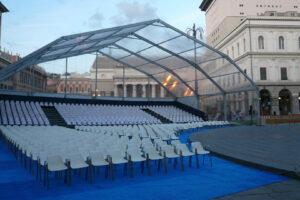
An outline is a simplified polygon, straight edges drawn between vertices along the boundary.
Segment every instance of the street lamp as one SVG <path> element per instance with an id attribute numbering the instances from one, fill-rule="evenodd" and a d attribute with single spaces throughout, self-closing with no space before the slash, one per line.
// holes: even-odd
<path id="1" fill-rule="evenodd" d="M 197 38 L 197 33 L 199 34 L 198 37 L 198 39 L 202 40 L 203 38 L 204 31 L 202 27 L 199 27 L 197 29 L 195 23 L 194 23 L 192 28 L 187 28 L 186 31 L 188 35 L 193 36 L 196 40 Z M 197 102 L 197 108 L 200 109 L 199 102 L 198 85 L 197 69 L 195 67 L 195 91 L 196 91 L 194 95 L 195 95 Z M 197 64 L 197 56 L 196 41 L 194 41 L 194 63 Z"/>

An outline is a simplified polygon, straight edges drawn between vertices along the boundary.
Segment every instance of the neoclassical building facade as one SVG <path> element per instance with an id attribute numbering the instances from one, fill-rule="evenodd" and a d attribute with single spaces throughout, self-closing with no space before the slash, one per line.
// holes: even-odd
<path id="1" fill-rule="evenodd" d="M 83 94 L 97 96 L 107 96 L 122 97 L 155 98 L 165 97 L 167 93 L 158 83 L 150 79 L 143 74 L 135 70 L 125 67 L 124 70 L 124 83 L 123 80 L 123 65 L 108 58 L 103 56 L 98 56 L 93 63 L 90 69 L 90 73 L 82 74 L 69 74 L 67 78 L 67 83 L 66 92 L 69 93 Z M 64 93 L 65 85 L 65 76 L 61 76 L 61 79 L 57 89 L 58 93 Z"/>
<path id="2" fill-rule="evenodd" d="M 283 14 L 275 13 L 271 16 L 269 12 L 265 12 L 265 16 L 251 16 L 244 18 L 238 26 L 229 34 L 220 41 L 215 47 L 227 55 L 238 64 L 243 71 L 257 84 L 260 90 L 260 96 L 256 97 L 245 92 L 235 95 L 229 95 L 229 108 L 232 112 L 241 111 L 248 114 L 249 104 L 254 105 L 257 97 L 260 101 L 260 111 L 262 115 L 279 114 L 300 113 L 299 107 L 300 101 L 300 17 L 294 16 L 283 16 Z M 221 83 L 230 86 L 234 80 L 221 80 Z M 219 70 L 226 70 L 226 67 Z"/>

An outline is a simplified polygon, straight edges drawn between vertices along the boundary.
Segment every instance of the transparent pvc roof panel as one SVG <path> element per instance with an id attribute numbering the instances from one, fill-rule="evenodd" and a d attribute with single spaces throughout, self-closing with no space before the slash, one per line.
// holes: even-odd
<path id="1" fill-rule="evenodd" d="M 163 72 L 167 71 L 166 70 L 156 65 L 149 63 L 150 64 L 143 65 L 139 67 L 136 68 L 144 71 L 150 74 L 155 74 Z"/>
<path id="2" fill-rule="evenodd" d="M 70 51 L 71 47 L 67 47 L 69 48 L 64 48 L 52 51 L 50 51 L 42 56 L 42 57 L 46 57 L 56 55 L 60 55 L 66 53 L 69 49 Z"/>
<path id="3" fill-rule="evenodd" d="M 147 26 L 145 25 L 138 25 L 140 26 L 136 26 L 128 28 L 124 28 L 117 32 L 118 35 L 127 34 L 138 31 L 139 30 L 144 28 L 145 27 Z"/>
<path id="4" fill-rule="evenodd" d="M 67 40 L 64 42 L 62 42 L 58 44 L 53 46 L 54 47 L 58 47 L 66 45 L 70 45 L 79 43 L 80 42 L 88 37 L 87 35 L 83 36 L 78 36 L 75 38 L 68 40 Z"/>
<path id="5" fill-rule="evenodd" d="M 172 50 L 172 52 L 177 53 L 179 53 L 183 51 L 192 50 L 196 48 L 198 48 L 202 46 L 201 44 L 197 43 L 190 39 L 186 37 L 181 36 L 181 37 L 169 41 L 160 45 L 161 46 L 169 50 Z"/>
<path id="6" fill-rule="evenodd" d="M 78 45 L 71 50 L 70 52 L 72 52 L 78 50 L 86 49 L 96 45 L 98 42 L 93 42 L 95 43 L 90 43 Z"/>
<path id="7" fill-rule="evenodd" d="M 138 39 L 131 36 L 130 36 L 128 37 L 127 37 L 117 42 L 116 44 L 119 45 L 136 53 L 141 51 L 142 50 L 147 49 L 153 46 L 149 44 L 144 41 Z"/>
<path id="8" fill-rule="evenodd" d="M 116 48 L 117 47 L 113 47 L 113 46 L 111 47 L 107 47 L 103 49 L 101 49 L 102 52 L 106 54 L 110 55 L 118 59 L 132 55 L 130 54 L 129 53 Z"/>
<path id="9" fill-rule="evenodd" d="M 100 33 L 93 34 L 91 37 L 86 40 L 87 42 L 95 40 L 107 38 L 107 37 L 112 35 L 118 31 L 114 30 L 112 31 L 108 31 Z"/>
<path id="10" fill-rule="evenodd" d="M 150 48 L 141 52 L 140 51 L 140 55 L 144 56 L 150 59 L 151 60 L 155 60 L 163 58 L 170 56 L 170 54 L 154 46 Z"/>
<path id="11" fill-rule="evenodd" d="M 132 55 L 132 56 L 127 57 L 123 59 L 121 59 L 121 61 L 126 63 L 132 66 L 137 66 L 145 63 L 146 62 L 145 60 L 138 57 Z"/>
<path id="12" fill-rule="evenodd" d="M 195 80 L 195 68 L 191 66 L 189 67 L 187 67 L 179 69 L 173 70 L 173 72 L 177 74 L 186 82 L 188 82 L 192 80 Z"/>
<path id="13" fill-rule="evenodd" d="M 156 62 L 167 67 L 173 70 L 176 69 L 180 68 L 184 68 L 191 65 L 189 65 L 189 64 L 182 60 L 174 56 L 172 56 L 158 61 Z"/>
<path id="14" fill-rule="evenodd" d="M 153 25 L 150 25 L 146 27 L 141 30 L 137 31 L 136 34 L 148 39 L 155 43 L 159 43 L 163 42 L 172 38 L 181 36 L 180 34 L 169 28 L 165 27 L 158 23 L 154 23 Z"/>

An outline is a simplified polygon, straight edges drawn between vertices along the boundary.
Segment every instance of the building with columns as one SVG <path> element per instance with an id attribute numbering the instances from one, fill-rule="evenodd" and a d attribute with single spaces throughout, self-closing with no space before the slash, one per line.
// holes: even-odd
<path id="1" fill-rule="evenodd" d="M 259 87 L 260 91 L 260 106 L 262 115 L 277 114 L 300 113 L 299 106 L 300 108 L 300 0 L 275 0 L 277 1 L 241 0 L 234 1 L 226 0 L 204 0 L 200 6 L 201 10 L 206 12 L 207 32 L 207 40 L 208 44 L 228 55 Z M 253 105 L 253 97 L 245 91 L 237 95 L 232 95 L 228 96 L 229 108 L 232 112 L 241 111 L 248 114 L 249 105 Z M 229 87 L 234 86 L 234 82 L 239 83 L 237 76 L 231 80 L 225 78 L 219 82 Z M 221 73 L 226 73 L 226 68 L 220 68 L 223 72 Z"/>
<path id="2" fill-rule="evenodd" d="M 127 97 L 150 98 L 154 98 L 165 97 L 167 93 L 165 91 L 158 83 L 149 78 L 145 75 L 133 69 L 125 67 L 124 70 L 124 83 L 125 87 L 123 87 L 123 65 L 106 57 L 102 56 L 98 56 L 93 63 L 90 69 L 90 73 L 82 74 L 78 74 L 72 73 L 68 75 L 67 80 L 67 93 L 85 94 L 92 95 L 102 96 Z M 64 93 L 65 83 L 65 76 L 63 75 L 61 79 L 57 89 L 58 93 Z M 124 95 L 122 94 L 124 89 Z"/>

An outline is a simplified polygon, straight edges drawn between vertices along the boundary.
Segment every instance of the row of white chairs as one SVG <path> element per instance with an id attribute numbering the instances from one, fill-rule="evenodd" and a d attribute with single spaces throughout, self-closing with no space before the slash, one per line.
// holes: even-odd
<path id="1" fill-rule="evenodd" d="M 111 105 L 79 104 L 68 104 L 62 103 L 64 104 L 58 103 L 60 104 L 55 104 L 55 108 L 57 109 L 60 114 L 65 120 L 68 125 L 104 125 L 127 124 L 144 124 L 161 123 L 161 121 L 139 109 L 139 106 L 115 106 Z"/>
<path id="2" fill-rule="evenodd" d="M 89 131 L 85 132 L 67 128 L 54 126 L 1 126 L 0 128 L 2 135 L 8 143 L 18 159 L 27 167 L 27 159 L 29 159 L 29 169 L 32 174 L 34 169 L 33 162 L 37 163 L 36 171 L 36 175 L 42 179 L 42 169 L 44 172 L 44 184 L 49 187 L 49 172 L 58 172 L 65 171 L 65 182 L 68 176 L 68 182 L 71 186 L 71 170 L 86 168 L 86 178 L 89 172 L 91 181 L 93 183 L 93 171 L 94 167 L 106 166 L 106 177 L 108 172 L 108 166 L 110 170 L 111 179 L 113 180 L 113 165 L 124 164 L 124 173 L 128 163 L 130 171 L 130 176 L 133 177 L 133 162 L 146 162 L 149 176 L 151 172 L 150 164 L 151 160 L 158 160 L 158 166 L 164 161 L 166 173 L 168 169 L 166 160 L 173 158 L 177 160 L 176 158 L 181 157 L 181 168 L 184 169 L 183 162 L 183 157 L 190 157 L 196 154 L 197 166 L 199 168 L 198 158 L 198 154 L 210 154 L 204 149 L 200 143 L 192 143 L 191 151 L 186 144 L 182 144 L 179 140 L 170 140 L 171 143 L 159 138 L 153 140 L 148 137 L 143 138 L 133 132 L 132 136 L 122 135 L 113 131 L 107 131 L 102 134 Z M 148 133 L 149 128 L 147 125 L 144 130 Z M 191 165 L 191 157 L 190 159 L 190 167 Z"/>
<path id="3" fill-rule="evenodd" d="M 39 102 L 20 101 L 8 100 L 4 100 L 6 101 L 1 100 L 0 102 L 1 116 L 0 120 L 0 124 L 7 125 L 50 125 L 49 121 L 43 111 Z"/>
<path id="4" fill-rule="evenodd" d="M 175 123 L 196 122 L 199 122 L 203 121 L 202 118 L 199 117 L 174 106 L 147 106 L 145 107 L 170 120 Z"/>

